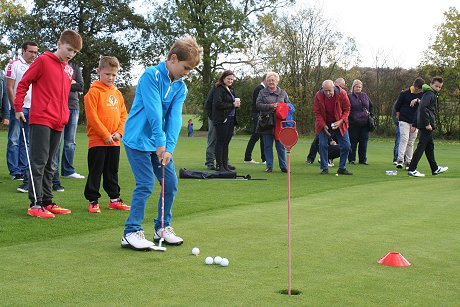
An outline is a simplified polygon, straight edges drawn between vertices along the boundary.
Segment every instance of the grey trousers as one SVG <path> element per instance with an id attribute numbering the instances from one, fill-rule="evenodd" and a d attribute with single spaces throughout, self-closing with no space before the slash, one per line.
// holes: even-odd
<path id="1" fill-rule="evenodd" d="M 216 137 L 216 131 L 213 122 L 209 117 L 208 119 L 208 135 L 206 151 L 206 158 L 205 165 L 208 166 L 214 166 L 215 158 Z"/>
<path id="2" fill-rule="evenodd" d="M 37 204 L 40 205 L 51 201 L 53 197 L 52 190 L 52 181 L 54 174 L 54 161 L 59 144 L 61 135 L 61 131 L 54 130 L 46 126 L 34 124 L 36 125 L 30 125 L 29 143 L 30 145 L 30 164 L 32 172 L 31 182 L 33 179 L 34 188 L 32 188 L 32 184 L 29 184 L 29 199 L 34 203 L 36 195 Z"/>

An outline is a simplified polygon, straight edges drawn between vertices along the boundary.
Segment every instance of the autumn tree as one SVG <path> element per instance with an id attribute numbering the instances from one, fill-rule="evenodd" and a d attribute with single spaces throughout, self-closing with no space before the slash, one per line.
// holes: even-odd
<path id="1" fill-rule="evenodd" d="M 6 65 L 12 56 L 15 49 L 11 47 L 10 40 L 8 39 L 10 31 L 15 31 L 15 23 L 26 15 L 26 11 L 23 5 L 18 4 L 14 1 L 8 0 L 0 0 L 0 36 L 3 38 L 0 41 L 0 66 L 2 70 Z"/>
<path id="2" fill-rule="evenodd" d="M 296 106 L 296 117 L 303 132 L 310 132 L 313 128 L 314 119 L 312 106 L 314 96 L 321 86 L 323 80 L 346 76 L 338 74 L 344 71 L 339 66 L 349 66 L 357 61 L 358 53 L 353 39 L 346 38 L 332 27 L 329 21 L 324 18 L 322 12 L 315 8 L 301 10 L 297 12 L 267 15 L 260 20 L 263 34 L 257 47 L 257 52 L 263 61 L 263 65 L 266 69 L 275 70 L 282 76 L 281 84 L 287 91 L 291 100 Z"/>
<path id="3" fill-rule="evenodd" d="M 258 39 L 255 22 L 261 16 L 293 2 L 293 0 L 204 0 L 200 1 L 188 0 L 167 0 L 161 3 L 151 1 L 152 8 L 149 18 L 151 25 L 150 30 L 145 33 L 145 52 L 143 58 L 143 64 L 150 65 L 156 63 L 164 56 L 174 40 L 186 34 L 194 35 L 198 42 L 203 48 L 203 56 L 202 63 L 197 70 L 201 80 L 198 90 L 201 94 L 201 98 L 198 103 L 202 104 L 207 93 L 216 76 L 216 72 L 232 64 L 244 62 L 251 64 L 251 59 L 241 60 L 237 55 L 242 54 L 247 47 L 251 45 L 254 40 Z"/>
<path id="4" fill-rule="evenodd" d="M 433 44 L 427 50 L 420 66 L 420 70 L 430 78 L 425 81 L 430 81 L 431 77 L 438 75 L 443 77 L 444 83 L 438 102 L 438 132 L 445 134 L 448 136 L 454 136 L 458 137 L 460 134 L 460 42 L 460 14 L 455 7 L 450 7 L 444 14 L 444 21 L 441 25 L 437 27 L 437 34 Z"/>
<path id="5" fill-rule="evenodd" d="M 4 30 L 9 39 L 9 47 L 19 46 L 25 40 L 35 40 L 39 45 L 40 51 L 55 49 L 57 40 L 64 29 L 72 29 L 77 31 L 81 34 L 83 41 L 83 48 L 74 60 L 82 65 L 85 84 L 85 91 L 90 86 L 92 77 L 101 55 L 112 55 L 118 57 L 122 69 L 118 79 L 120 85 L 130 84 L 130 71 L 134 59 L 142 48 L 136 43 L 140 36 L 140 29 L 145 28 L 144 17 L 134 13 L 130 0 L 35 0 L 32 10 L 24 16 L 12 16 L 8 22 L 10 26 Z"/>

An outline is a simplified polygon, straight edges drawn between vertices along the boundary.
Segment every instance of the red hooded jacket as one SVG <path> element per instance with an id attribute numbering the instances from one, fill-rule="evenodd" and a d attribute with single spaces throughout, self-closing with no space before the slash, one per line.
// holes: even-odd
<path id="1" fill-rule="evenodd" d="M 50 52 L 45 52 L 34 61 L 24 75 L 18 85 L 14 102 L 14 106 L 15 112 L 22 112 L 23 102 L 30 84 L 32 84 L 32 99 L 29 117 L 29 124 L 37 124 L 46 126 L 54 130 L 62 131 L 69 118 L 68 99 L 73 73 L 72 67 L 66 62 L 61 62 L 57 56 Z"/>
<path id="2" fill-rule="evenodd" d="M 348 118 L 351 108 L 349 99 L 346 91 L 336 86 L 334 88 L 334 95 L 331 99 L 333 100 L 334 104 L 334 117 L 336 121 L 343 119 L 343 123 L 339 127 L 342 137 L 348 129 Z M 315 115 L 315 130 L 317 135 L 319 135 L 326 125 L 326 114 L 325 99 L 328 99 L 321 89 L 316 94 L 314 98 L 314 103 L 313 107 Z"/>

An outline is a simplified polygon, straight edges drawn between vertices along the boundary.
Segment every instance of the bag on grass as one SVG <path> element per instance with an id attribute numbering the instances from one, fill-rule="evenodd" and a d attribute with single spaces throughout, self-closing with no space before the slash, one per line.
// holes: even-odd
<path id="1" fill-rule="evenodd" d="M 211 179 L 215 178 L 230 179 L 235 179 L 237 176 L 236 172 L 219 171 L 213 172 L 208 172 L 192 170 L 188 170 L 182 167 L 179 171 L 179 178 L 186 179 Z"/>

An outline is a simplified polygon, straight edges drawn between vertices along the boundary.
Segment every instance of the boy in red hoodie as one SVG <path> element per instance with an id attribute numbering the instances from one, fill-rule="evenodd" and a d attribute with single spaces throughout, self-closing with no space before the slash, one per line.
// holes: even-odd
<path id="1" fill-rule="evenodd" d="M 24 75 L 18 85 L 14 105 L 16 119 L 25 122 L 26 120 L 22 111 L 25 96 L 32 83 L 32 91 L 33 101 L 31 105 L 29 116 L 30 133 L 29 138 L 31 178 L 32 187 L 29 191 L 29 198 L 32 202 L 28 210 L 28 215 L 44 218 L 54 218 L 54 214 L 68 214 L 72 212 L 68 209 L 62 208 L 53 202 L 52 185 L 52 180 L 54 173 L 54 161 L 60 140 L 62 131 L 69 118 L 69 111 L 67 102 L 72 80 L 73 70 L 68 63 L 82 47 L 82 40 L 80 35 L 72 30 L 65 30 L 61 35 L 55 52 L 45 52 L 34 61 Z"/>
<path id="2" fill-rule="evenodd" d="M 94 81 L 84 98 L 85 112 L 87 120 L 87 133 L 89 141 L 88 160 L 88 168 L 89 172 L 84 192 L 85 198 L 89 201 L 88 210 L 91 213 L 100 213 L 100 209 L 98 199 L 102 196 L 99 192 L 101 179 L 102 175 L 104 180 L 103 187 L 110 198 L 109 209 L 126 210 L 130 210 L 130 206 L 123 203 L 120 198 L 120 188 L 118 184 L 118 174 L 120 151 L 120 141 L 124 132 L 124 128 L 127 117 L 127 112 L 122 94 L 114 85 L 115 80 L 120 67 L 118 58 L 110 56 L 102 56 L 99 62 L 99 66 L 97 70 L 100 80 Z"/>

